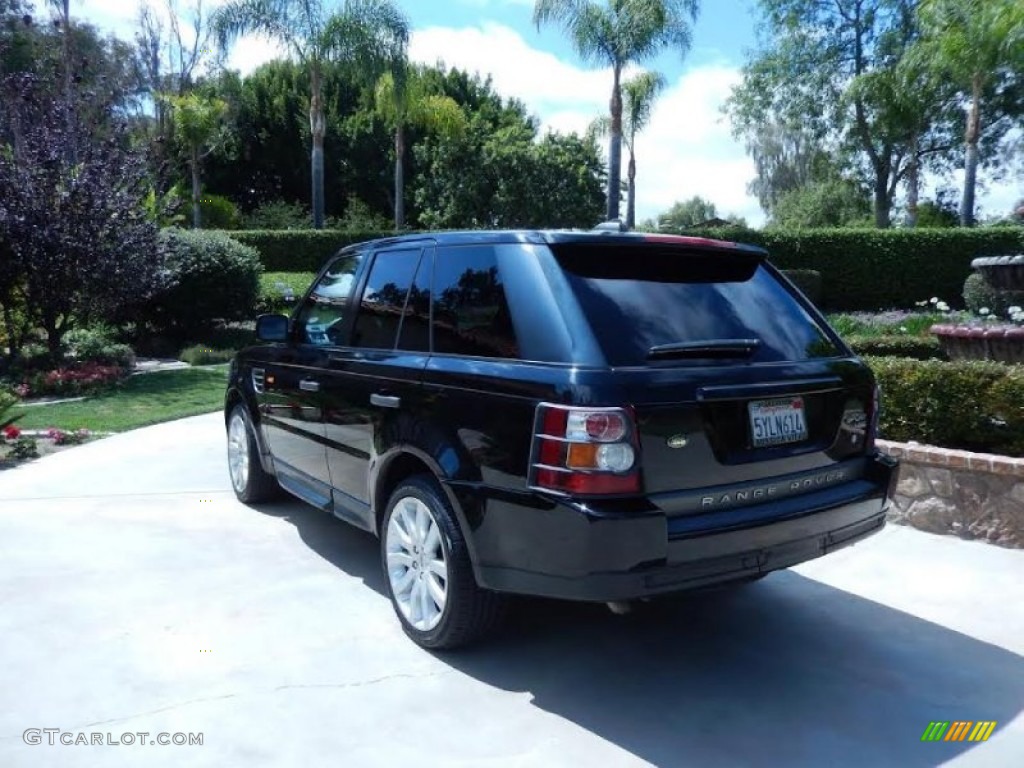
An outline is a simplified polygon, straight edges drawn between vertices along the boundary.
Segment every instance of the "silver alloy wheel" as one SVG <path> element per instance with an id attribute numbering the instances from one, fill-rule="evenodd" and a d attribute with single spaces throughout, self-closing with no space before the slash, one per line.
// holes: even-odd
<path id="1" fill-rule="evenodd" d="M 436 627 L 444 614 L 447 598 L 448 574 L 440 527 L 426 504 L 414 496 L 405 496 L 397 502 L 387 528 L 385 541 L 388 577 L 395 601 L 405 619 L 417 630 L 429 631 Z"/>
<path id="2" fill-rule="evenodd" d="M 229 470 L 234 489 L 239 493 L 244 493 L 249 478 L 249 451 L 248 432 L 245 420 L 241 413 L 235 413 L 231 419 L 228 434 L 228 450 Z"/>

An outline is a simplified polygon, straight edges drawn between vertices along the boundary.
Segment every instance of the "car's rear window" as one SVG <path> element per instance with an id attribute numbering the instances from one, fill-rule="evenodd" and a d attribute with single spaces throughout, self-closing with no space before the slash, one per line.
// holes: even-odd
<path id="1" fill-rule="evenodd" d="M 554 252 L 611 366 L 647 365 L 657 358 L 650 354 L 653 347 L 715 341 L 758 340 L 755 351 L 738 357 L 750 362 L 796 361 L 837 355 L 839 351 L 814 319 L 754 256 L 717 251 L 697 251 L 648 245 L 636 247 L 579 245 L 554 247 Z M 692 355 L 680 357 L 672 362 L 707 364 L 707 358 Z M 726 354 L 726 361 L 736 363 Z"/>

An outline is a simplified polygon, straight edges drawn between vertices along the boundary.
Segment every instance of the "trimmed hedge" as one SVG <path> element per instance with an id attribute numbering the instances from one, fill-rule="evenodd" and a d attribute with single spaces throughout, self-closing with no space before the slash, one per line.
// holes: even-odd
<path id="1" fill-rule="evenodd" d="M 257 314 L 272 313 L 290 314 L 296 303 L 310 287 L 316 276 L 313 272 L 297 272 L 293 273 L 277 272 L 271 272 L 261 275 L 259 299 L 256 306 Z M 288 301 L 285 290 L 291 289 L 292 301 Z"/>
<path id="2" fill-rule="evenodd" d="M 798 269 L 781 270 L 785 276 L 798 287 L 810 301 L 817 306 L 820 305 L 822 296 L 822 277 L 820 272 L 816 270 Z"/>
<path id="3" fill-rule="evenodd" d="M 908 336 L 882 335 L 864 336 L 852 335 L 844 337 L 856 354 L 863 356 L 894 357 L 912 358 L 918 360 L 947 360 L 937 337 L 931 336 Z"/>
<path id="4" fill-rule="evenodd" d="M 796 231 L 730 228 L 685 232 L 688 234 L 749 243 L 767 248 L 773 263 L 781 269 L 813 269 L 822 273 L 823 293 L 821 306 L 830 311 L 872 310 L 913 307 L 916 302 L 937 296 L 957 308 L 963 308 L 962 293 L 965 280 L 971 272 L 970 262 L 976 257 L 1024 252 L 1024 228 L 969 228 L 897 230 L 857 229 L 802 230 Z"/>
<path id="5" fill-rule="evenodd" d="M 1024 456 L 1024 366 L 982 361 L 921 361 L 902 358 L 867 357 L 866 361 L 873 370 L 882 389 L 881 438 L 898 441 L 914 440 L 926 444 L 1013 456 Z"/>
<path id="6" fill-rule="evenodd" d="M 729 228 L 686 232 L 686 234 L 757 244 L 768 249 L 773 263 L 783 270 L 813 270 L 821 273 L 822 293 L 819 306 L 828 311 L 848 311 L 908 308 L 925 299 L 937 296 L 957 308 L 963 308 L 962 289 L 971 270 L 970 263 L 974 257 L 1024 252 L 1024 228 L 970 228 L 898 230 L 857 229 L 760 230 Z M 246 230 L 228 232 L 231 237 L 259 251 L 266 272 L 317 272 L 329 257 L 346 245 L 395 235 L 391 232 L 328 230 Z"/>
<path id="7" fill-rule="evenodd" d="M 369 240 L 392 236 L 394 232 L 364 232 L 333 230 L 311 230 L 243 230 L 226 232 L 229 236 L 245 245 L 255 248 L 260 254 L 265 272 L 318 272 L 327 260 L 345 246 Z"/>
<path id="8" fill-rule="evenodd" d="M 259 253 L 219 231 L 169 229 L 160 231 L 160 244 L 165 250 L 169 285 L 148 304 L 145 319 L 161 331 L 196 337 L 214 326 L 216 320 L 248 320 L 258 300 L 261 270 Z"/>

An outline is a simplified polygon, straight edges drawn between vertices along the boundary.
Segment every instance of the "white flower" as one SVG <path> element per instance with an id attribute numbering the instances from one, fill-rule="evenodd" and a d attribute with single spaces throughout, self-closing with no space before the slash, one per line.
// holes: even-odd
<path id="1" fill-rule="evenodd" d="M 905 333 L 907 332 L 907 330 L 906 326 L 900 326 L 899 328 L 900 332 Z"/>
<path id="2" fill-rule="evenodd" d="M 935 307 L 940 311 L 945 312 L 950 310 L 949 306 L 945 301 L 940 301 Z"/>
<path id="3" fill-rule="evenodd" d="M 930 299 L 930 303 L 934 305 L 939 303 L 939 299 L 937 297 L 933 297 Z"/>
<path id="4" fill-rule="evenodd" d="M 990 314 L 990 309 L 986 307 L 981 307 L 978 311 L 980 315 L 985 316 Z"/>
<path id="5" fill-rule="evenodd" d="M 1015 305 L 1008 308 L 1008 312 L 1010 315 L 1019 314 L 1024 312 L 1023 308 Z"/>

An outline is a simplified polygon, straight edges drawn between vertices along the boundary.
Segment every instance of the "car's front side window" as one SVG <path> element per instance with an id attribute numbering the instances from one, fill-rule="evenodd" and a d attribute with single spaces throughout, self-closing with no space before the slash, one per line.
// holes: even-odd
<path id="1" fill-rule="evenodd" d="M 354 288 L 355 277 L 363 257 L 361 253 L 352 253 L 337 258 L 318 281 L 306 299 L 297 317 L 296 328 L 301 342 L 316 345 L 336 345 L 342 343 L 341 334 L 348 315 L 350 299 Z"/>

